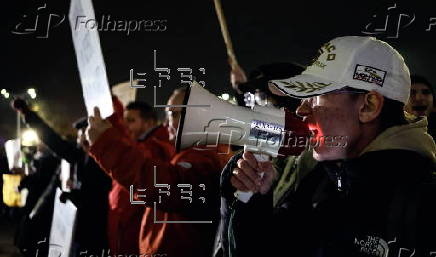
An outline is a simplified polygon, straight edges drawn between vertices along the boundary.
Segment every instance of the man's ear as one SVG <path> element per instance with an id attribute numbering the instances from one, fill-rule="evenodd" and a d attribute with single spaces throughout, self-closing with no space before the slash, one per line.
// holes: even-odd
<path id="1" fill-rule="evenodd" d="M 370 91 L 370 92 L 364 95 L 361 105 L 359 109 L 359 118 L 360 122 L 365 123 L 371 122 L 376 119 L 380 115 L 382 108 L 384 104 L 384 97 L 379 93 L 375 91 Z"/>

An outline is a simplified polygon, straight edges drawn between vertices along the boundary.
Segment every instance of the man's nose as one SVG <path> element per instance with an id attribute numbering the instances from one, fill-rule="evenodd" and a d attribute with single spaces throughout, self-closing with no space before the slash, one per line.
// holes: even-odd
<path id="1" fill-rule="evenodd" d="M 301 117 L 305 117 L 311 114 L 312 113 L 312 109 L 310 105 L 308 100 L 303 100 L 299 106 L 297 107 L 296 111 L 296 115 Z"/>

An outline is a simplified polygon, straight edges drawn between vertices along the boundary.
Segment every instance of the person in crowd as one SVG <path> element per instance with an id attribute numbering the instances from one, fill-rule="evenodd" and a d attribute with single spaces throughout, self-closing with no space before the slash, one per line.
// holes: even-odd
<path id="1" fill-rule="evenodd" d="M 22 209 L 22 217 L 16 232 L 15 239 L 15 244 L 23 256 L 36 256 L 36 254 L 43 256 L 47 256 L 49 247 L 48 242 L 50 231 L 53 212 L 55 190 L 53 190 L 53 179 L 59 175 L 58 171 L 60 160 L 46 147 L 42 143 L 38 143 L 36 153 L 30 158 L 29 163 L 30 168 L 33 172 L 25 176 L 21 181 L 18 189 L 20 191 L 26 188 L 28 193 L 27 194 L 25 205 Z M 45 208 L 40 208 L 42 206 Z"/>
<path id="2" fill-rule="evenodd" d="M 168 142 L 168 133 L 167 128 L 159 124 L 155 110 L 145 102 L 137 101 L 129 103 L 126 107 L 125 111 L 123 111 L 121 103 L 114 99 L 114 105 L 116 105 L 116 115 L 110 119 L 121 131 L 125 131 L 125 140 L 130 140 L 133 146 L 135 143 L 140 147 L 153 147 L 161 157 L 163 161 L 169 161 L 174 153 L 174 147 Z M 129 190 L 121 185 L 116 180 L 112 180 L 112 189 L 109 195 L 108 233 L 110 253 L 114 255 L 121 254 L 139 254 L 139 236 L 142 217 L 145 210 L 143 205 L 139 205 L 131 204 Z M 155 142 L 159 142 L 161 146 L 155 147 Z M 124 117 L 121 116 L 124 112 Z M 118 116 L 118 119 L 113 118 Z"/>
<path id="3" fill-rule="evenodd" d="M 230 79 L 231 84 L 236 94 L 238 105 L 243 106 L 252 107 L 255 105 L 275 107 L 282 107 L 286 106 L 287 108 L 296 109 L 299 101 L 285 97 L 281 97 L 273 94 L 268 90 L 268 81 L 276 79 L 284 79 L 294 75 L 300 74 L 304 69 L 302 66 L 292 63 L 272 63 L 261 65 L 251 72 L 248 77 L 248 79 L 244 71 L 240 66 L 236 66 L 231 70 Z"/>
<path id="4" fill-rule="evenodd" d="M 427 117 L 428 127 L 428 133 L 434 138 L 436 134 L 436 119 L 435 115 L 432 111 L 435 105 L 435 100 L 433 87 L 427 79 L 421 76 L 417 75 L 411 75 L 411 89 L 409 101 L 405 107 L 406 111 L 418 117 Z"/>
<path id="5" fill-rule="evenodd" d="M 94 115 L 89 118 L 90 126 L 87 132 L 91 148 L 90 153 L 106 172 L 115 180 L 129 190 L 133 197 L 132 204 L 141 204 L 147 207 L 143 217 L 140 235 L 140 254 L 187 257 L 192 256 L 208 256 L 212 254 L 213 242 L 219 210 L 219 174 L 229 156 L 226 150 L 227 146 L 219 146 L 215 149 L 205 148 L 189 148 L 173 155 L 170 161 L 166 161 L 156 150 L 163 145 L 156 140 L 152 140 L 146 147 L 140 147 L 125 139 L 121 131 L 108 120 L 102 120 L 97 107 Z M 186 90 L 178 89 L 169 98 L 168 105 L 175 105 L 167 108 L 169 140 L 173 143 L 176 137 L 182 108 L 177 105 L 182 105 Z"/>
<path id="6" fill-rule="evenodd" d="M 4 139 L 3 141 L 1 137 L 0 139 L 0 186 L 1 190 L 3 187 L 3 178 L 2 174 L 5 174 L 9 172 L 9 167 L 5 149 L 4 146 Z M 3 202 L 3 190 L 2 190 L 0 192 L 0 199 L 2 199 L 0 203 L 0 218 L 6 211 L 6 207 Z"/>
<path id="7" fill-rule="evenodd" d="M 38 114 L 30 109 L 25 101 L 21 99 L 15 99 L 12 104 L 13 108 L 18 111 L 23 115 L 26 125 L 36 130 L 41 141 L 58 157 L 66 160 L 70 165 L 77 179 L 74 183 L 69 184 L 71 188 L 71 192 L 64 192 L 61 196 L 62 201 L 68 198 L 74 203 L 78 210 L 76 218 L 76 225 L 72 248 L 73 256 L 79 256 L 85 254 L 101 255 L 103 251 L 108 248 L 107 231 L 108 195 L 111 185 L 111 179 L 105 174 L 88 154 L 89 145 L 85 138 L 84 132 L 88 124 L 86 117 L 78 120 L 72 125 L 77 129 L 77 143 L 65 140 L 60 136 L 39 117 Z M 58 178 L 54 183 L 59 184 Z"/>
<path id="8" fill-rule="evenodd" d="M 293 175 L 299 169 L 310 169 L 309 174 L 283 185 L 284 175 L 277 181 L 277 168 L 270 162 L 258 162 L 250 152 L 246 152 L 231 168 L 233 173 L 221 190 L 251 191 L 255 193 L 248 203 L 241 202 L 231 193 L 225 194 L 231 203 L 227 245 L 215 256 L 315 256 L 319 257 L 364 256 L 431 256 L 435 251 L 436 207 L 433 200 L 436 196 L 435 163 L 436 146 L 433 140 L 426 132 L 426 120 L 407 120 L 403 112 L 404 106 L 408 102 L 410 90 L 410 74 L 402 56 L 387 43 L 371 37 L 346 36 L 334 39 L 323 45 L 316 60 L 302 74 L 288 79 L 271 81 L 270 90 L 277 95 L 304 98 L 295 113 L 302 117 L 315 139 L 322 139 L 322 143 L 310 150 L 315 163 L 303 160 L 295 161 L 290 168 Z M 347 140 L 341 146 L 329 144 L 334 136 L 345 136 Z"/>
<path id="9" fill-rule="evenodd" d="M 247 79 L 244 71 L 238 66 L 232 69 L 230 79 L 233 88 L 237 93 L 239 101 L 239 105 L 250 106 L 267 106 L 271 108 L 285 108 L 294 113 L 300 101 L 297 99 L 293 99 L 288 97 L 275 95 L 270 92 L 268 88 L 268 81 L 274 79 L 282 79 L 301 74 L 303 70 L 301 66 L 291 63 L 274 63 L 260 66 L 250 74 L 250 80 Z M 234 201 L 233 195 L 234 191 L 232 186 L 228 182 L 232 174 L 233 167 L 235 167 L 238 160 L 242 157 L 243 151 L 239 150 L 230 160 L 221 173 L 221 188 L 220 192 L 221 196 L 221 219 L 216 236 L 214 250 L 214 256 L 222 256 L 227 250 L 228 240 L 233 240 L 227 232 L 231 217 L 232 205 Z M 313 166 L 314 158 L 301 158 L 305 163 L 308 168 L 300 170 L 294 173 L 290 173 L 290 168 L 296 160 L 295 156 L 289 156 L 285 158 L 274 158 L 274 165 L 284 168 L 279 170 L 278 178 L 282 176 L 293 182 L 297 174 L 301 177 L 310 171 Z M 302 156 L 308 156 L 312 153 L 308 151 Z M 251 104 L 247 104 L 247 100 L 251 100 Z M 252 219 L 252 217 L 248 216 L 244 219 Z M 246 96 L 244 103 L 244 91 Z M 256 97 L 252 100 L 250 97 Z M 257 218 L 254 215 L 253 219 Z"/>

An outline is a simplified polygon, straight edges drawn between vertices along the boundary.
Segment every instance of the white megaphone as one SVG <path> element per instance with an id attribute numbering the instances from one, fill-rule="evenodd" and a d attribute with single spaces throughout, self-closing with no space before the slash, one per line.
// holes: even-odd
<path id="1" fill-rule="evenodd" d="M 281 154 L 288 155 L 286 149 L 291 149 L 295 151 L 298 147 L 304 149 L 304 147 L 292 146 L 290 131 L 288 127 L 290 125 L 286 118 L 287 111 L 268 107 L 256 106 L 252 109 L 231 104 L 218 98 L 209 92 L 196 82 L 193 82 L 186 92 L 184 102 L 185 108 L 183 108 L 179 125 L 176 143 L 176 147 L 177 151 L 191 147 L 206 146 L 216 147 L 219 144 L 223 144 L 243 146 L 245 151 L 253 152 L 258 161 L 267 161 L 272 157 L 276 157 Z M 248 202 L 253 193 L 237 191 L 234 195 L 244 202 Z"/>

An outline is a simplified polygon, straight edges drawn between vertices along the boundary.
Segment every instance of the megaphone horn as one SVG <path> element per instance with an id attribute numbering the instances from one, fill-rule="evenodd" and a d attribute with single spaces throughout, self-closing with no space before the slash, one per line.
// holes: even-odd
<path id="1" fill-rule="evenodd" d="M 176 149 L 179 151 L 190 147 L 207 146 L 216 146 L 219 144 L 227 144 L 231 145 L 244 146 L 245 150 L 257 153 L 262 153 L 274 157 L 280 155 L 285 156 L 301 152 L 307 145 L 293 145 L 290 139 L 309 135 L 309 132 L 306 125 L 292 113 L 288 111 L 268 107 L 256 106 L 252 109 L 231 104 L 218 98 L 196 82 L 193 82 L 186 92 L 184 102 L 185 108 L 183 108 L 179 123 L 179 127 L 176 140 Z"/>
<path id="2" fill-rule="evenodd" d="M 293 155 L 297 155 L 306 148 L 307 144 L 301 145 L 292 145 L 292 138 L 299 138 L 308 136 L 309 132 L 306 124 L 289 111 L 268 107 L 256 106 L 252 109 L 244 107 L 233 105 L 216 97 L 196 82 L 193 82 L 186 92 L 184 102 L 185 108 L 183 108 L 179 123 L 179 127 L 176 139 L 176 147 L 177 151 L 192 147 L 209 146 L 217 146 L 221 144 L 244 146 L 244 150 L 255 153 L 256 158 L 260 161 L 268 160 L 270 156 L 272 157 Z M 293 127 L 293 131 L 289 128 Z"/>

